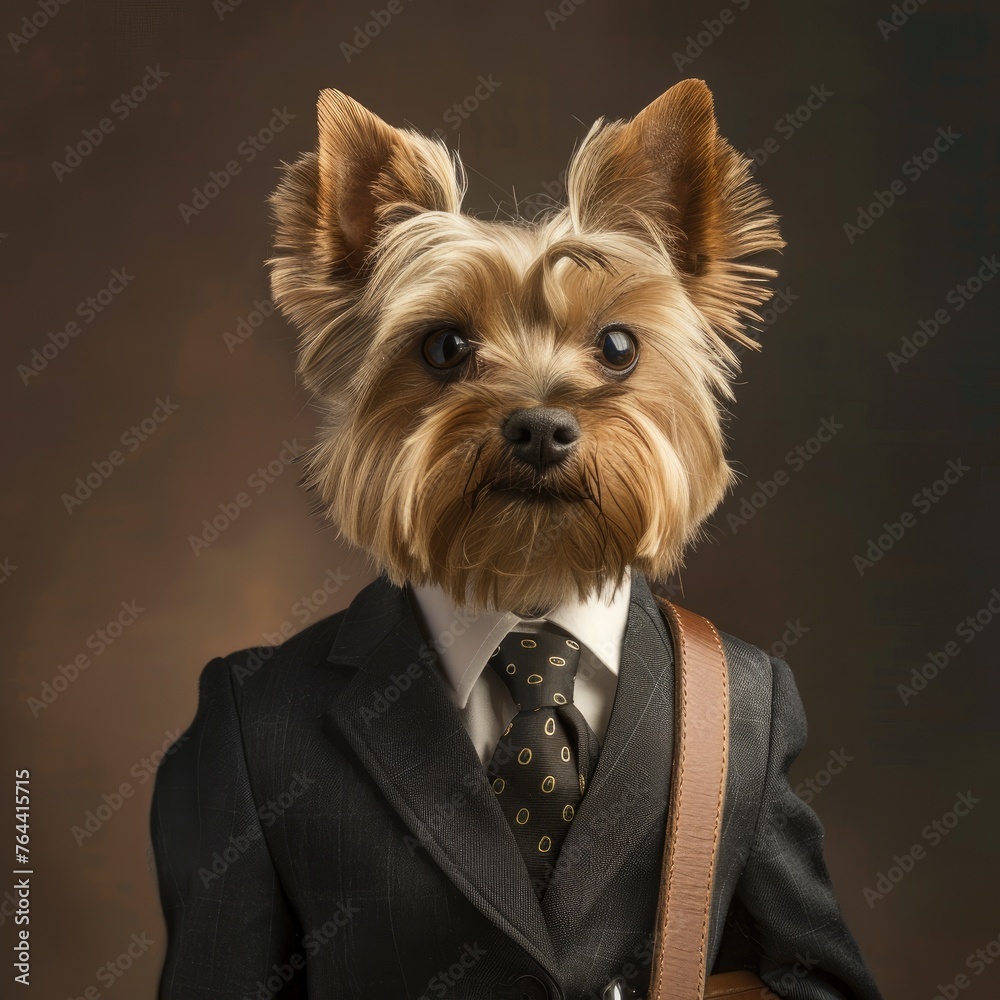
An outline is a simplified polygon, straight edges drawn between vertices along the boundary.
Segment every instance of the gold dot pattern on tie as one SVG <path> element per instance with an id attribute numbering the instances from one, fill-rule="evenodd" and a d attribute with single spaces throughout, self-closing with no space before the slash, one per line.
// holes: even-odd
<path id="1" fill-rule="evenodd" d="M 581 801 L 587 775 L 591 773 L 597 754 L 597 739 L 572 701 L 576 674 L 581 653 L 581 644 L 550 623 L 538 633 L 511 632 L 501 641 L 488 663 L 509 690 L 518 710 L 498 744 L 488 768 L 492 788 L 513 833 L 538 896 L 543 895 L 561 846 Z"/>

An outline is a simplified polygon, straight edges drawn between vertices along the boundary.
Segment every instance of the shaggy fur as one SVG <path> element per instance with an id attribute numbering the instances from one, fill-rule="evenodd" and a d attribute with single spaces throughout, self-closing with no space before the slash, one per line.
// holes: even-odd
<path id="1" fill-rule="evenodd" d="M 368 554 L 395 584 L 435 582 L 468 608 L 539 609 L 592 594 L 609 581 L 620 584 L 630 564 L 654 580 L 669 577 L 733 481 L 724 453 L 722 422 L 738 363 L 725 338 L 759 346 L 742 331 L 771 292 L 762 283 L 776 272 L 739 259 L 783 245 L 766 197 L 750 177 L 749 162 L 717 134 L 711 95 L 703 81 L 687 80 L 674 86 L 629 122 L 596 122 L 570 161 L 567 207 L 534 221 L 486 222 L 460 213 L 466 175 L 441 142 L 390 126 L 337 90 L 320 94 L 318 147 L 286 168 L 272 201 L 277 233 L 271 276 L 274 300 L 301 331 L 298 373 L 323 410 L 323 425 L 308 458 L 308 482 L 345 539 Z M 563 407 L 575 416 L 582 432 L 569 461 L 540 471 L 513 458 L 500 426 L 513 409 L 537 406 Z M 458 330 L 473 349 L 458 368 L 437 372 L 422 359 L 423 340 L 443 328 Z M 625 376 L 600 361 L 600 333 L 610 325 L 630 331 L 639 345 L 638 362 Z"/>

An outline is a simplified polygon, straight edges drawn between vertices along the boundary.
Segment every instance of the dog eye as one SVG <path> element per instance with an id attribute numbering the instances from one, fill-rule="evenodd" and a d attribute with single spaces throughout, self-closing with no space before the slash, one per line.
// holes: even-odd
<path id="1" fill-rule="evenodd" d="M 603 365 L 618 374 L 630 371 L 634 366 L 638 357 L 638 344 L 634 336 L 628 331 L 622 328 L 616 327 L 603 330 L 599 337 L 600 360 Z"/>
<path id="2" fill-rule="evenodd" d="M 423 356 L 427 363 L 437 369 L 446 369 L 455 367 L 467 358 L 472 349 L 471 345 L 460 330 L 450 327 L 437 330 L 426 337 L 423 344 Z"/>

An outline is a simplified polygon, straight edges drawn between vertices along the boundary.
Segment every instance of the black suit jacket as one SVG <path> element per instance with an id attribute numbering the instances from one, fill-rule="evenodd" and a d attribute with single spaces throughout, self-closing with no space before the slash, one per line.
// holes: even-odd
<path id="1" fill-rule="evenodd" d="M 160 987 L 161 1000 L 396 998 L 448 997 L 467 1000 L 597 998 L 608 980 L 622 973 L 640 991 L 647 987 L 672 758 L 673 662 L 670 633 L 644 577 L 634 574 L 617 692 L 603 749 L 542 901 L 537 900 L 518 849 L 404 591 L 380 576 L 345 609 L 307 628 L 280 646 L 245 650 L 211 661 L 202 672 L 197 717 L 164 759 L 156 778 L 151 826 L 169 944 Z M 877 1000 L 879 993 L 839 910 L 822 856 L 823 829 L 813 811 L 790 790 L 785 772 L 803 745 L 807 725 L 791 672 L 784 662 L 723 633 L 732 700 L 727 796 L 711 913 L 709 969 L 754 968 L 780 996 L 794 1000 Z"/>

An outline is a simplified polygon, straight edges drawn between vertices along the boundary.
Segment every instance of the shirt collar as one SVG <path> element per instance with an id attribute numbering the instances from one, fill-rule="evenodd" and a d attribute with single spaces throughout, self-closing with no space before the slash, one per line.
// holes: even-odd
<path id="1" fill-rule="evenodd" d="M 456 606 L 442 588 L 434 584 L 411 585 L 407 587 L 413 609 L 424 626 L 425 636 L 438 655 L 443 672 L 454 689 L 458 706 L 463 709 L 475 684 L 490 657 L 502 638 L 525 622 L 538 622 L 542 620 L 522 618 L 513 612 L 485 611 L 476 615 Z M 569 601 L 554 608 L 545 618 L 570 632 L 617 676 L 620 666 L 621 648 L 628 616 L 631 593 L 631 573 L 627 569 L 622 587 L 613 593 L 613 581 L 586 601 Z"/>

